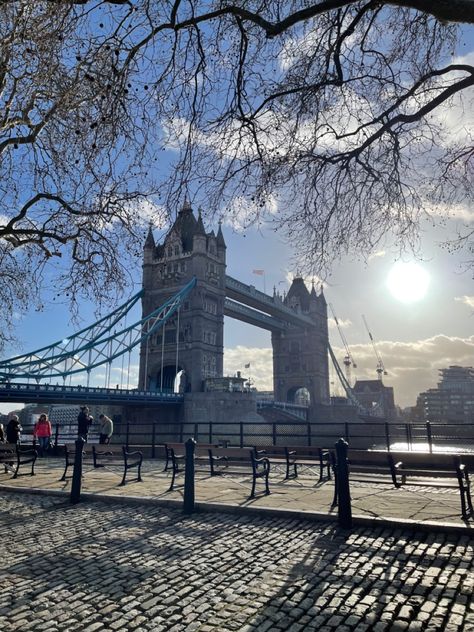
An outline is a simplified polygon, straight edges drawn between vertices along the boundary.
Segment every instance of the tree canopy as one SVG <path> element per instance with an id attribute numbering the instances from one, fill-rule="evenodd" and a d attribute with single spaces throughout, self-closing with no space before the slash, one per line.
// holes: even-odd
<path id="1" fill-rule="evenodd" d="M 162 223 L 164 209 L 173 210 L 186 195 L 209 212 L 247 224 L 269 218 L 291 241 L 309 267 L 321 273 L 345 252 L 370 254 L 390 232 L 399 247 L 416 247 L 421 223 L 426 216 L 436 221 L 462 209 L 469 215 L 473 199 L 473 118 L 468 105 L 474 83 L 474 51 L 462 47 L 466 26 L 474 23 L 474 0 L 343 1 L 339 0 L 249 0 L 241 3 L 224 0 L 88 0 L 54 1 L 4 0 L 0 4 L 0 254 L 2 303 L 25 305 L 42 286 L 45 270 L 51 270 L 57 290 L 75 301 L 82 295 L 98 299 L 117 294 L 126 284 L 130 261 L 138 254 L 146 220 Z M 471 244 L 469 221 L 459 243 Z"/>

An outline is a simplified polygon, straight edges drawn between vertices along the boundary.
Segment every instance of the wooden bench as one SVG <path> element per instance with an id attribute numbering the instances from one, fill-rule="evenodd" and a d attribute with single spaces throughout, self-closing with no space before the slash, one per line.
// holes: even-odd
<path id="1" fill-rule="evenodd" d="M 172 470 L 172 479 L 170 485 L 167 491 L 172 491 L 174 487 L 176 476 L 185 472 L 186 448 L 186 443 L 165 443 L 166 461 L 164 471 Z M 218 448 L 217 444 L 196 443 L 194 449 L 194 459 L 195 465 L 203 465 L 207 473 L 209 470 L 209 449 Z"/>
<path id="2" fill-rule="evenodd" d="M 259 458 L 256 454 L 254 448 L 227 448 L 219 447 L 209 449 L 209 463 L 211 476 L 216 476 L 224 474 L 228 474 L 241 475 L 250 469 L 252 474 L 252 486 L 249 498 L 254 498 L 257 479 L 263 478 L 265 485 L 265 495 L 270 494 L 268 479 L 270 470 L 270 460 L 266 457 Z"/>
<path id="3" fill-rule="evenodd" d="M 76 447 L 75 443 L 63 444 L 62 449 L 64 453 L 65 461 L 65 468 L 62 476 L 59 481 L 65 481 L 67 477 L 67 474 L 69 467 L 73 467 L 75 462 Z M 85 443 L 83 447 L 82 455 L 82 459 L 83 465 L 93 465 L 92 456 L 92 449 L 90 444 Z"/>
<path id="4" fill-rule="evenodd" d="M 316 467 L 319 471 L 319 481 L 324 480 L 324 471 L 327 470 L 327 478 L 331 479 L 331 471 L 329 455 L 329 450 L 314 446 L 256 446 L 255 450 L 257 457 L 264 456 L 268 458 L 272 464 L 281 464 L 285 466 L 285 480 L 298 477 L 298 467 Z"/>
<path id="5" fill-rule="evenodd" d="M 123 467 L 123 477 L 120 486 L 125 485 L 127 473 L 129 469 L 137 468 L 137 474 L 136 481 L 142 482 L 141 473 L 143 455 L 141 451 L 128 452 L 124 446 L 105 444 L 92 444 L 92 456 L 94 468 L 115 467 Z"/>
<path id="6" fill-rule="evenodd" d="M 185 462 L 186 447 L 185 443 L 165 443 L 165 451 L 166 463 L 163 471 L 167 471 L 171 469 L 176 469 L 176 473 L 183 471 L 179 468 L 179 464 Z M 194 455 L 195 461 L 199 461 L 208 465 L 209 459 L 208 450 L 211 448 L 215 448 L 219 447 L 218 444 L 200 443 L 196 443 L 195 446 Z"/>
<path id="7" fill-rule="evenodd" d="M 387 453 L 390 466 L 395 486 L 399 488 L 406 483 L 413 484 L 414 479 L 420 478 L 425 479 L 423 484 L 433 486 L 454 487 L 459 489 L 461 502 L 461 511 L 464 518 L 474 514 L 474 510 L 471 497 L 469 471 L 474 466 L 474 455 L 441 453 L 405 452 L 396 451 Z"/>
<path id="8" fill-rule="evenodd" d="M 124 467 L 123 477 L 120 485 L 125 485 L 127 471 L 132 468 L 138 467 L 137 481 L 141 481 L 141 467 L 143 458 L 141 452 L 127 452 L 124 446 L 118 446 L 107 444 L 89 444 L 85 443 L 83 447 L 82 458 L 83 465 L 88 465 L 95 468 L 110 466 Z M 74 466 L 76 448 L 75 443 L 71 444 L 65 444 L 63 447 L 65 459 L 65 467 L 64 472 L 60 480 L 65 481 L 69 467 Z"/>
<path id="9" fill-rule="evenodd" d="M 390 481 L 396 486 L 396 480 L 388 458 L 388 451 L 377 451 L 350 449 L 347 452 L 349 476 L 356 477 L 362 481 L 379 483 L 384 482 L 379 476 L 388 476 Z M 332 507 L 336 506 L 338 502 L 338 475 L 336 457 L 336 453 L 332 450 L 329 457 L 334 476 L 334 493 Z"/>
<path id="10" fill-rule="evenodd" d="M 461 501 L 462 516 L 466 517 L 474 512 L 470 492 L 469 467 L 474 467 L 474 455 L 457 455 L 445 453 L 406 452 L 353 450 L 349 449 L 347 454 L 349 477 L 372 482 L 391 482 L 397 489 L 407 483 L 420 483 L 415 479 L 423 479 L 423 485 L 438 487 L 453 487 L 459 489 Z M 331 452 L 331 461 L 334 473 L 335 486 L 333 506 L 337 505 L 338 499 L 337 495 L 338 483 L 337 466 L 335 453 Z M 382 481 L 381 476 L 389 480 Z"/>
<path id="11" fill-rule="evenodd" d="M 9 472 L 9 468 L 13 469 L 16 463 L 16 467 L 12 478 L 17 478 L 20 466 L 32 463 L 31 464 L 31 476 L 35 476 L 34 467 L 37 457 L 37 451 L 32 447 L 22 447 L 21 445 L 5 443 L 7 444 L 0 444 L 0 463 L 3 463 L 5 468 L 5 472 Z"/>

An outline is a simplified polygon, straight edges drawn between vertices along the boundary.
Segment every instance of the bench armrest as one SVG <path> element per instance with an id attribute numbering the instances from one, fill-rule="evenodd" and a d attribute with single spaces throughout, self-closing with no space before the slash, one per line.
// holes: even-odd
<path id="1" fill-rule="evenodd" d="M 125 451 L 125 454 L 128 456 L 134 456 L 139 455 L 137 456 L 142 456 L 142 452 L 140 451 L 133 451 L 131 452 Z"/>

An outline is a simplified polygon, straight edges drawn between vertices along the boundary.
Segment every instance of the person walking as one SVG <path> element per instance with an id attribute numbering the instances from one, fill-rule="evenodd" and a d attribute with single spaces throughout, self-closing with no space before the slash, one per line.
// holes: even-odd
<path id="1" fill-rule="evenodd" d="M 80 407 L 80 412 L 78 416 L 78 436 L 84 439 L 85 442 L 87 442 L 89 429 L 92 424 L 93 420 L 92 416 L 90 416 L 89 411 L 89 407 L 85 406 Z"/>
<path id="2" fill-rule="evenodd" d="M 19 421 L 19 417 L 17 415 L 13 415 L 9 422 L 8 422 L 6 431 L 7 437 L 7 442 L 9 443 L 16 444 L 20 443 L 20 437 L 22 428 Z"/>
<path id="3" fill-rule="evenodd" d="M 99 443 L 102 444 L 109 444 L 113 431 L 113 423 L 111 419 L 102 413 L 99 418 L 101 424 L 100 428 L 100 432 Z"/>
<path id="4" fill-rule="evenodd" d="M 38 439 L 40 450 L 40 456 L 42 457 L 46 456 L 46 453 L 49 448 L 52 432 L 51 424 L 46 414 L 41 414 L 39 418 L 34 427 L 34 437 Z"/>

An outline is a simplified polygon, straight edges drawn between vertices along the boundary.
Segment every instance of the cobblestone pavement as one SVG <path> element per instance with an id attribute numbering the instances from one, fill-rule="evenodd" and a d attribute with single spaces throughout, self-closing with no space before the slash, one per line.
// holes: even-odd
<path id="1" fill-rule="evenodd" d="M 61 498 L 3 492 L 0 498 L 0 522 L 2 530 L 0 625 L 1 632 L 60 631 L 102 632 L 127 630 L 148 631 L 251 631 L 388 632 L 468 632 L 474 630 L 474 602 L 473 543 L 468 535 L 433 534 L 397 529 L 355 529 L 349 535 L 326 523 L 209 513 L 184 517 L 180 512 L 148 504 L 141 506 L 124 502 L 85 502 L 72 506 Z"/>

